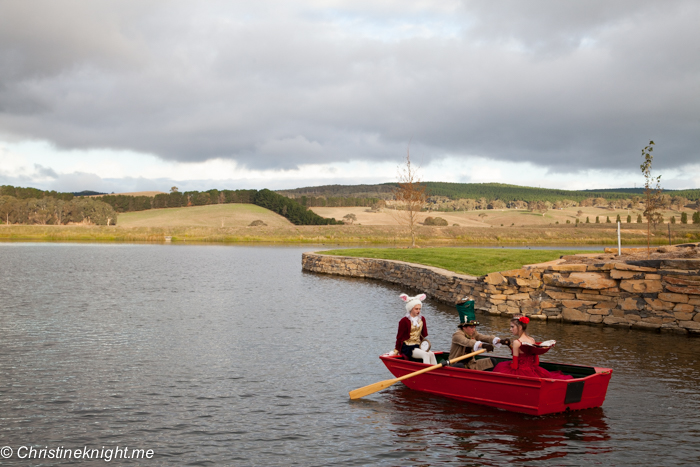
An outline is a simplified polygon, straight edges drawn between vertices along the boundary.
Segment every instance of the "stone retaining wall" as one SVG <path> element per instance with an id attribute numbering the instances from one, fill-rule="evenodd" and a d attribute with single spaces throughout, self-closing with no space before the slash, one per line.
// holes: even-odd
<path id="1" fill-rule="evenodd" d="M 304 253 L 302 257 L 302 268 L 306 271 L 344 276 L 377 279 L 400 285 L 408 289 L 424 292 L 431 298 L 452 305 L 464 297 L 470 296 L 475 300 L 477 309 L 487 313 L 503 315 L 523 314 L 535 319 L 553 319 L 580 323 L 595 324 L 678 333 L 700 333 L 700 259 L 678 259 L 596 263 L 592 264 L 566 264 L 564 259 L 514 270 L 494 273 L 479 277 L 458 274 L 443 269 L 391 260 L 347 257 Z"/>

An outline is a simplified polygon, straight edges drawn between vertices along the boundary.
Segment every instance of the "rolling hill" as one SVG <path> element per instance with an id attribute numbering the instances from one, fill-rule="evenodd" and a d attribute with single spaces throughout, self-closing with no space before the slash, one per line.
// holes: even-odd
<path id="1" fill-rule="evenodd" d="M 118 225 L 122 227 L 158 227 L 162 228 L 183 227 L 244 227 L 256 220 L 260 220 L 271 227 L 283 227 L 293 225 L 287 219 L 264 208 L 251 204 L 217 204 L 211 205 L 174 208 L 154 209 L 134 212 L 120 213 L 118 217 Z"/>
<path id="2" fill-rule="evenodd" d="M 596 190 L 565 190 L 541 188 L 494 183 L 468 183 L 424 182 L 427 192 L 429 196 L 442 196 L 454 199 L 460 199 L 469 198 L 474 199 L 485 198 L 489 201 L 499 199 L 505 202 L 514 201 L 548 201 L 552 202 L 566 200 L 580 201 L 587 198 L 626 199 L 635 196 L 643 196 L 644 188 L 616 188 Z M 341 198 L 356 197 L 389 199 L 393 197 L 392 192 L 397 183 L 387 183 L 376 185 L 330 185 L 300 188 L 289 190 L 278 190 L 278 193 L 298 199 L 304 196 L 309 197 L 332 197 Z M 681 196 L 693 201 L 700 199 L 700 189 L 691 189 L 687 190 L 663 190 L 663 193 L 673 196 Z"/>

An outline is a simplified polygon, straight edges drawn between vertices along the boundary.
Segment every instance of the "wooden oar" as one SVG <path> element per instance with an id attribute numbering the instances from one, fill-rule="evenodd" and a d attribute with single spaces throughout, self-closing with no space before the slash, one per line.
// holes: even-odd
<path id="1" fill-rule="evenodd" d="M 398 378 L 381 381 L 349 392 L 350 399 L 357 399 L 389 387 L 394 384 L 400 381 L 443 367 L 445 364 L 437 364 Z M 486 349 L 482 349 L 475 352 L 470 353 L 452 360 L 448 360 L 448 364 L 456 363 L 457 362 L 482 353 L 486 351 Z"/>

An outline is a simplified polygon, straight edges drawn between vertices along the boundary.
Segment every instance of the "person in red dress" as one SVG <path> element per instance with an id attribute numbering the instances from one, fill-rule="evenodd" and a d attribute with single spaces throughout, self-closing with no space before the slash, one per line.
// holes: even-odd
<path id="1" fill-rule="evenodd" d="M 521 316 L 512 319 L 510 325 L 510 331 L 517 338 L 512 341 L 512 353 L 513 357 L 511 362 L 500 362 L 492 371 L 495 373 L 499 373 L 540 378 L 561 379 L 573 379 L 572 375 L 567 375 L 559 371 L 551 372 L 539 366 L 539 355 L 544 353 L 555 344 L 555 341 L 549 341 L 541 344 L 534 341 L 526 332 L 529 321 L 529 317 Z"/>

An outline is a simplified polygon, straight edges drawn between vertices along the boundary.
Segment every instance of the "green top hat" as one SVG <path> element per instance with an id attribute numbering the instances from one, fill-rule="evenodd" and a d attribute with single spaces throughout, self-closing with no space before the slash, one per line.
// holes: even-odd
<path id="1" fill-rule="evenodd" d="M 475 318 L 475 314 L 474 307 L 475 301 L 468 299 L 466 299 L 456 304 L 456 307 L 459 313 L 460 321 L 458 327 L 469 326 L 475 326 L 480 324 Z"/>

